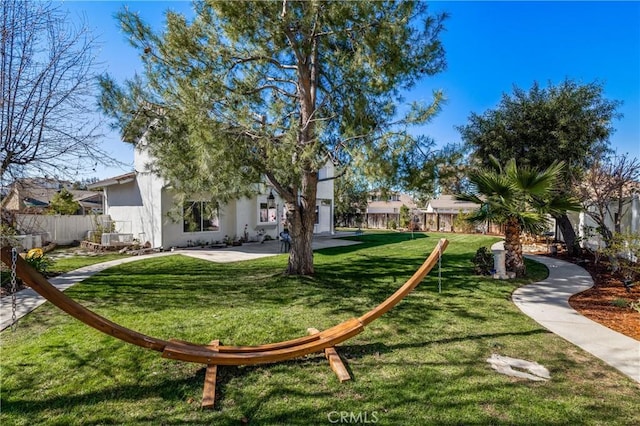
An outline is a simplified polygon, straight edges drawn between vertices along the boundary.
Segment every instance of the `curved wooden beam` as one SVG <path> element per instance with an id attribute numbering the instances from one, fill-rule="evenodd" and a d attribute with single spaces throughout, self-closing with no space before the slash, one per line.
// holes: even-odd
<path id="1" fill-rule="evenodd" d="M 142 334 L 113 322 L 93 312 L 67 296 L 53 285 L 44 277 L 28 264 L 21 256 L 17 256 L 16 263 L 16 274 L 30 287 L 43 297 L 68 314 L 82 322 L 102 332 L 132 344 L 161 352 L 169 342 Z M 0 258 L 7 266 L 11 267 L 11 247 L 3 247 L 0 251 Z"/>
<path id="2" fill-rule="evenodd" d="M 348 339 L 362 332 L 365 326 L 393 308 L 416 287 L 433 268 L 449 243 L 446 239 L 441 239 L 432 252 L 419 269 L 394 293 L 375 308 L 358 318 L 353 318 L 319 333 L 281 342 L 256 346 L 212 346 L 172 340 L 168 341 L 145 335 L 117 324 L 93 312 L 61 292 L 19 256 L 16 261 L 16 273 L 23 281 L 43 297 L 68 314 L 82 322 L 102 332 L 131 344 L 162 352 L 164 357 L 177 360 L 207 364 L 226 365 L 245 365 L 275 362 L 295 358 L 324 350 Z M 6 265 L 11 266 L 11 247 L 4 247 L 0 252 L 1 259 Z"/>

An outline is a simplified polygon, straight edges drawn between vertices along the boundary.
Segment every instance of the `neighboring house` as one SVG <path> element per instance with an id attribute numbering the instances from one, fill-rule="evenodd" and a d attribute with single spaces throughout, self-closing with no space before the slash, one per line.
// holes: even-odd
<path id="1" fill-rule="evenodd" d="M 403 205 L 408 207 L 411 215 L 414 219 L 414 223 L 417 229 L 422 229 L 422 224 L 416 220 L 415 212 L 417 211 L 417 205 L 409 195 L 400 193 L 393 193 L 387 196 L 383 196 L 378 192 L 370 193 L 364 222 L 366 228 L 381 229 L 385 229 L 398 227 L 400 222 L 400 210 Z"/>
<path id="2" fill-rule="evenodd" d="M 152 161 L 139 143 L 134 152 L 134 172 L 93 183 L 88 188 L 102 188 L 104 193 L 104 213 L 110 216 L 118 233 L 130 234 L 141 242 L 150 242 L 153 247 L 181 247 L 205 243 L 209 244 L 248 236 L 249 240 L 257 240 L 261 234 L 276 238 L 284 228 L 284 203 L 275 190 L 264 184 L 262 193 L 252 198 L 243 198 L 218 206 L 210 202 L 205 193 L 200 197 L 194 197 L 182 205 L 179 196 L 163 179 L 148 171 L 146 165 Z M 316 206 L 317 219 L 314 233 L 333 233 L 333 178 L 318 183 Z M 320 179 L 332 177 L 334 172 L 333 165 L 330 163 L 318 173 Z"/>
<path id="3" fill-rule="evenodd" d="M 91 214 L 102 214 L 103 201 L 101 192 L 73 189 L 73 184 L 70 182 L 47 178 L 26 178 L 15 181 L 11 186 L 6 196 L 2 201 L 2 208 L 6 209 L 14 213 L 22 213 L 41 214 L 46 212 L 53 197 L 63 189 L 67 189 L 73 196 L 75 201 L 79 203 L 79 208 L 76 214 L 80 215 Z"/>
<path id="4" fill-rule="evenodd" d="M 477 209 L 480 206 L 471 202 L 456 200 L 454 195 L 442 195 L 438 198 L 428 201 L 426 208 L 422 211 L 424 214 L 424 219 L 426 226 L 425 230 L 429 231 L 446 232 L 456 232 L 455 223 L 457 216 L 461 213 L 468 213 Z"/>
<path id="5" fill-rule="evenodd" d="M 456 229 L 456 222 L 458 217 L 461 213 L 467 214 L 477 209 L 480 206 L 471 202 L 456 200 L 454 195 L 441 195 L 441 196 L 428 202 L 426 208 L 421 210 L 424 216 L 425 231 L 450 232 L 459 232 L 462 230 Z M 483 226 L 476 227 L 476 232 L 496 234 L 502 234 L 503 231 L 501 226 L 489 223 Z"/>

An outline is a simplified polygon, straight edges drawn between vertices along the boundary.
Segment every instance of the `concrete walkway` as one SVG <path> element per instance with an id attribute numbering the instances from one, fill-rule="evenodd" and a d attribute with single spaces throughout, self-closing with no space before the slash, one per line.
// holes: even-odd
<path id="1" fill-rule="evenodd" d="M 180 254 L 192 257 L 220 263 L 234 262 L 254 259 L 263 257 L 274 256 L 280 254 L 280 242 L 272 240 L 261 243 L 249 243 L 241 246 L 216 249 L 202 249 L 198 248 L 186 249 L 180 249 L 173 252 L 165 252 L 146 255 L 129 257 L 87 266 L 53 278 L 48 280 L 59 290 L 63 291 L 75 284 L 82 281 L 99 272 L 113 266 L 154 257 Z M 16 293 L 16 321 L 46 302 L 44 298 L 31 289 L 27 288 Z M 315 237 L 313 243 L 313 250 L 333 247 L 359 244 L 359 242 L 339 239 L 340 237 L 352 235 L 354 233 L 343 233 L 332 236 L 319 235 Z M 0 299 L 0 332 L 12 324 L 12 298 L 8 296 Z"/>
<path id="2" fill-rule="evenodd" d="M 581 315 L 570 306 L 568 301 L 571 296 L 593 286 L 593 280 L 586 270 L 569 262 L 543 256 L 529 255 L 527 257 L 543 264 L 549 269 L 549 275 L 546 280 L 520 287 L 512 294 L 512 299 L 521 311 L 552 332 L 606 362 L 634 380 L 640 383 L 640 342 L 603 326 Z"/>

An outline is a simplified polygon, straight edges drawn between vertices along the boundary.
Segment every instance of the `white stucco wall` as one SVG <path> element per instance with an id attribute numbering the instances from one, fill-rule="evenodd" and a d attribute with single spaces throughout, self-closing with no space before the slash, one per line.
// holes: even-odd
<path id="1" fill-rule="evenodd" d="M 258 231 L 264 232 L 267 236 L 268 235 L 275 240 L 283 230 L 285 226 L 284 220 L 285 214 L 285 206 L 284 201 L 275 191 L 267 190 L 265 193 L 259 194 L 255 197 L 247 201 L 248 211 L 252 212 L 248 228 L 253 229 L 253 234 L 257 235 Z M 267 204 L 269 194 L 273 194 L 276 211 L 275 220 L 264 222 L 260 222 L 260 209 L 262 204 Z"/>
<path id="2" fill-rule="evenodd" d="M 127 183 L 114 185 L 105 188 L 105 198 L 106 212 L 116 224 L 116 232 L 133 234 L 133 238 L 140 239 L 141 243 L 150 242 L 153 247 L 160 247 L 162 243 L 162 225 L 159 219 L 161 212 L 161 182 L 145 173 L 137 174 L 135 180 Z"/>
<path id="3" fill-rule="evenodd" d="M 578 213 L 570 213 L 568 216 L 578 236 L 584 239 L 582 245 L 594 249 L 604 245 L 599 235 L 594 229 L 599 225 L 588 215 L 583 211 Z M 625 205 L 621 219 L 621 233 L 638 233 L 640 230 L 640 198 L 638 194 L 634 194 L 627 204 Z M 609 216 L 606 220 L 606 226 L 613 231 L 614 228 L 614 222 L 613 218 Z M 615 205 L 610 210 L 615 211 Z"/>
<path id="4" fill-rule="evenodd" d="M 235 214 L 235 202 L 220 207 L 219 212 L 219 231 L 185 232 L 183 222 L 181 216 L 181 205 L 180 198 L 175 195 L 170 189 L 164 189 L 162 197 L 162 203 L 163 207 L 162 212 L 162 246 L 167 249 L 173 247 L 185 247 L 190 243 L 203 242 L 207 244 L 218 242 L 222 242 L 226 235 L 233 239 L 236 235 L 235 230 L 236 225 Z M 205 196 L 192 198 L 198 198 L 202 201 L 209 201 Z"/>
<path id="5" fill-rule="evenodd" d="M 317 199 L 329 199 L 333 200 L 334 196 L 334 179 L 326 180 L 321 180 L 333 177 L 334 177 L 335 169 L 332 162 L 327 162 L 325 166 L 318 172 L 318 178 L 322 181 L 318 182 L 317 191 Z"/>
<path id="6" fill-rule="evenodd" d="M 260 204 L 266 202 L 271 190 L 252 198 L 243 198 L 220 207 L 220 231 L 184 232 L 181 216 L 181 201 L 167 186 L 164 180 L 148 171 L 148 167 L 152 161 L 145 149 L 143 138 L 134 152 L 134 167 L 137 175 L 133 181 L 114 184 L 105 188 L 105 203 L 106 213 L 117 223 L 117 232 L 130 233 L 143 242 L 149 241 L 153 247 L 164 247 L 185 246 L 190 242 L 202 241 L 209 243 L 222 240 L 227 236 L 231 238 L 244 236 L 245 225 L 250 239 L 256 239 L 260 230 L 275 239 L 284 228 L 283 217 L 284 202 L 274 190 L 273 192 L 277 209 L 277 219 L 271 222 L 260 222 Z M 315 226 L 314 231 L 320 233 L 332 232 L 334 188 L 334 179 L 319 182 L 316 202 L 319 214 L 319 223 Z M 334 165 L 329 162 L 319 173 L 320 180 L 334 176 Z M 204 193 L 202 197 L 193 197 L 205 201 L 209 201 Z"/>
<path id="7" fill-rule="evenodd" d="M 331 204 L 326 204 L 332 202 L 332 198 L 331 200 L 321 201 L 317 202 L 317 210 L 318 214 L 317 223 L 314 227 L 314 233 L 328 233 L 333 231 L 332 224 L 333 219 L 332 216 L 332 209 Z"/>
<path id="8" fill-rule="evenodd" d="M 313 228 L 315 233 L 333 233 L 333 218 L 334 196 L 334 185 L 335 179 L 331 179 L 329 180 L 323 180 L 318 183 L 317 192 L 317 200 L 316 204 L 318 213 L 317 225 Z M 325 179 L 335 176 L 335 168 L 332 162 L 327 162 L 324 168 L 319 171 L 318 179 Z"/>

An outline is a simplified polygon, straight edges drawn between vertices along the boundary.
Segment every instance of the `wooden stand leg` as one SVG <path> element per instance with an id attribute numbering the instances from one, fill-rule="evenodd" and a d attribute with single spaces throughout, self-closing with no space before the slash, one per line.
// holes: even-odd
<path id="1" fill-rule="evenodd" d="M 330 366 L 338 378 L 340 382 L 349 381 L 351 378 L 344 364 L 336 350 L 335 347 L 329 347 L 324 350 L 325 356 L 329 362 Z M 307 330 L 309 334 L 317 334 L 320 332 L 314 328 L 308 328 Z"/>
<path id="2" fill-rule="evenodd" d="M 202 401 L 201 407 L 204 409 L 213 409 L 215 402 L 215 397 L 217 374 L 217 365 L 213 364 L 207 365 L 205 376 Z M 215 340 L 209 343 L 213 348 L 211 349 L 216 350 L 219 345 L 219 340 Z"/>

